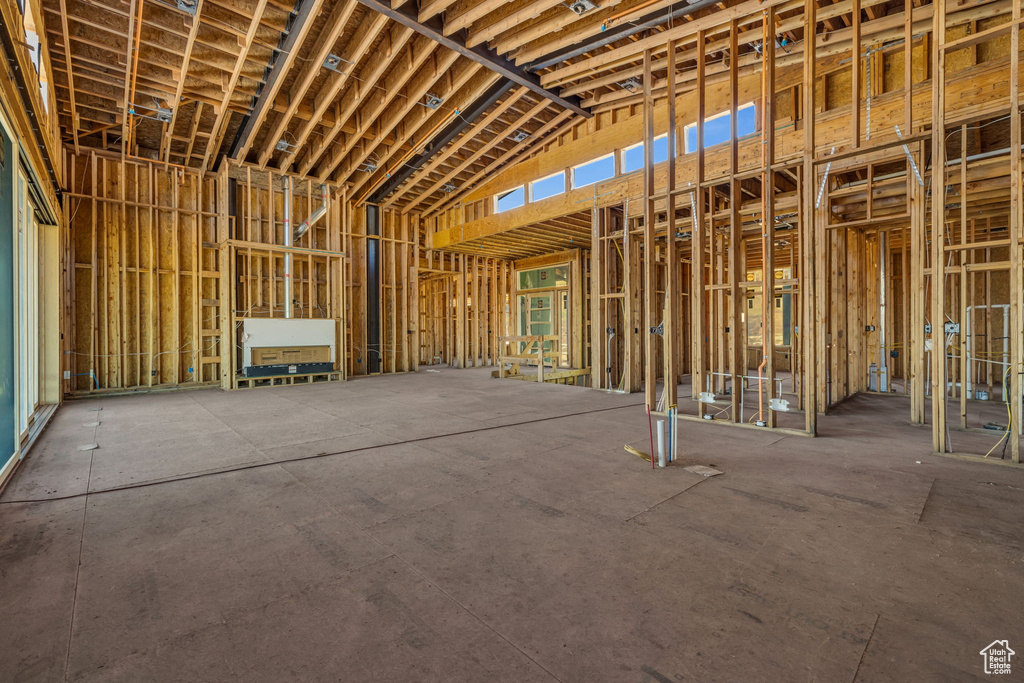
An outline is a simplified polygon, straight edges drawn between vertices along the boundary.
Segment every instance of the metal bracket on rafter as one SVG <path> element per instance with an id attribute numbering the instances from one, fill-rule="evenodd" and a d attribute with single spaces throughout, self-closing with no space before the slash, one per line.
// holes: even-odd
<path id="1" fill-rule="evenodd" d="M 631 92 L 635 92 L 641 89 L 642 85 L 641 81 L 637 77 L 632 77 L 616 84 L 626 90 Z"/>
<path id="2" fill-rule="evenodd" d="M 595 9 L 598 7 L 595 3 L 590 0 L 574 0 L 568 4 L 569 9 L 577 15 L 581 16 L 586 13 Z"/>
<path id="3" fill-rule="evenodd" d="M 327 56 L 322 64 L 324 68 L 334 71 L 340 74 L 346 73 L 340 69 L 344 60 L 338 55 L 332 53 Z"/>

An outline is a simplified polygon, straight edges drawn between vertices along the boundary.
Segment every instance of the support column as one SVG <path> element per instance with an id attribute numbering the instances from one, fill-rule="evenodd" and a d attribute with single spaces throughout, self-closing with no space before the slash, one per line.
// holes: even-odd
<path id="1" fill-rule="evenodd" d="M 1011 161 L 1010 188 L 1011 192 L 1009 230 L 1010 244 L 1010 366 L 1011 428 L 1009 448 L 1013 462 L 1020 462 L 1022 425 L 1022 395 L 1024 391 L 1024 294 L 1024 257 L 1022 253 L 1024 234 L 1024 176 L 1020 150 L 1024 141 L 1022 133 L 1020 79 L 1020 36 L 1022 8 L 1020 2 L 1015 2 L 1013 6 L 1012 19 L 1014 26 L 1011 31 L 1010 50 L 1010 129 Z"/>
<path id="2" fill-rule="evenodd" d="M 816 41 L 816 0 L 808 0 L 805 6 L 805 48 L 803 54 L 803 81 L 802 122 L 804 130 L 804 150 L 800 194 L 801 263 L 800 284 L 801 304 L 800 341 L 802 354 L 805 428 L 810 434 L 816 434 L 819 378 L 818 372 L 816 330 L 817 319 L 816 290 L 818 275 L 816 271 L 815 220 L 815 187 L 816 175 L 814 162 L 815 152 L 815 100 L 816 66 L 813 47 Z"/>
<path id="3" fill-rule="evenodd" d="M 947 383 L 946 338 L 944 333 L 946 280 L 944 247 L 946 234 L 945 215 L 946 182 L 945 175 L 946 144 L 945 135 L 945 2 L 939 2 L 934 5 L 932 40 L 932 72 L 931 229 L 931 298 L 930 315 L 932 347 L 931 352 L 932 435 L 933 439 L 933 451 L 943 453 L 949 450 L 946 435 L 946 387 Z"/>
<path id="4" fill-rule="evenodd" d="M 657 338 L 652 329 L 658 322 L 656 277 L 657 269 L 655 253 L 655 211 L 653 153 L 654 123 L 654 101 L 652 89 L 652 54 L 649 48 L 644 53 L 643 65 L 644 69 L 643 81 L 644 95 L 643 115 L 644 135 L 644 223 L 643 242 L 644 246 L 643 261 L 643 297 L 644 379 L 645 401 L 648 408 L 654 410 L 657 403 L 656 389 L 657 367 Z"/>
<path id="5" fill-rule="evenodd" d="M 366 207 L 366 233 L 367 237 L 366 266 L 366 285 L 367 374 L 381 373 L 381 302 L 380 291 L 381 287 L 380 272 L 381 261 L 380 246 L 380 207 L 369 203 Z"/>
<path id="6" fill-rule="evenodd" d="M 691 241 L 691 319 L 693 352 L 691 370 L 691 397 L 696 400 L 700 392 L 704 391 L 707 364 L 708 334 L 709 327 L 706 313 L 707 307 L 707 280 L 706 261 L 707 257 L 706 194 L 703 186 L 705 177 L 704 122 L 706 115 L 706 99 L 705 88 L 706 78 L 705 31 L 698 31 L 697 44 L 697 76 L 696 95 L 697 99 L 696 128 L 696 184 L 691 207 L 694 214 Z M 704 415 L 704 403 L 698 403 L 699 415 Z"/>

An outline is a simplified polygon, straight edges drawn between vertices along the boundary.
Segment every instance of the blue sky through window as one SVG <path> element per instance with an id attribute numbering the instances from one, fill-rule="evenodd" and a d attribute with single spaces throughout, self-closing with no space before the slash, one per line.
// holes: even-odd
<path id="1" fill-rule="evenodd" d="M 581 188 L 613 177 L 615 173 L 614 155 L 608 155 L 595 160 L 581 165 L 574 168 L 572 180 L 573 188 Z"/>
<path id="2" fill-rule="evenodd" d="M 546 178 L 532 182 L 530 186 L 531 190 L 531 201 L 536 201 L 551 197 L 565 192 L 565 175 L 563 171 Z"/>
<path id="3" fill-rule="evenodd" d="M 623 151 L 622 168 L 622 173 L 629 173 L 641 169 L 644 162 L 644 144 L 640 143 Z M 654 139 L 654 163 L 659 163 L 668 160 L 668 139 L 667 134 Z"/>
<path id="4" fill-rule="evenodd" d="M 730 113 L 725 113 L 709 119 L 705 119 L 704 134 L 704 146 L 709 147 L 729 141 L 730 137 Z M 756 109 L 751 103 L 739 109 L 737 113 L 737 132 L 739 139 L 756 131 Z M 697 127 L 694 123 L 685 128 L 685 148 L 687 152 L 697 151 Z"/>
<path id="5" fill-rule="evenodd" d="M 522 185 L 510 191 L 499 195 L 498 194 L 496 202 L 496 211 L 499 212 L 519 207 L 525 204 L 525 191 Z"/>

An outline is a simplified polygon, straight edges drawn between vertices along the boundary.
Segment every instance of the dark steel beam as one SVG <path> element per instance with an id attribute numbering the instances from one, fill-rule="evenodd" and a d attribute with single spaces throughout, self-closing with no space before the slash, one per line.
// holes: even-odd
<path id="1" fill-rule="evenodd" d="M 722 0 L 697 0 L 693 2 L 678 2 L 667 8 L 643 16 L 634 21 L 625 22 L 581 41 L 573 46 L 561 49 L 539 58 L 525 67 L 527 71 L 534 72 L 555 65 L 572 58 L 577 57 L 633 35 L 647 29 L 652 28 L 676 19 L 681 19 L 702 9 L 718 5 Z"/>
<path id="2" fill-rule="evenodd" d="M 365 206 L 366 216 L 366 283 L 366 348 L 366 374 L 376 374 L 382 371 L 382 339 L 380 302 L 381 288 L 381 221 L 381 211 L 378 205 L 369 204 Z"/>
<path id="3" fill-rule="evenodd" d="M 263 119 L 264 110 L 272 104 L 269 94 L 275 90 L 274 85 L 284 74 L 282 57 L 298 47 L 296 43 L 304 25 L 313 19 L 313 8 L 316 3 L 311 0 L 296 0 L 296 5 L 293 11 L 293 18 L 282 35 L 277 48 L 272 54 L 270 61 L 265 71 L 265 77 L 253 104 L 238 130 L 227 157 L 236 159 L 238 153 L 246 144 L 251 136 L 256 133 L 256 122 Z"/>
<path id="4" fill-rule="evenodd" d="M 369 199 L 369 203 L 380 203 L 441 149 L 461 133 L 482 115 L 516 84 L 510 79 L 502 78 L 457 116 L 445 127 L 425 146 L 424 151 L 404 164 L 402 168 L 391 176 Z"/>
<path id="5" fill-rule="evenodd" d="M 426 22 L 421 23 L 418 19 L 415 3 L 409 3 L 402 8 L 392 8 L 389 0 L 359 0 L 360 3 L 460 54 L 490 69 L 501 76 L 529 89 L 569 110 L 586 117 L 591 117 L 592 113 L 582 105 L 579 96 L 562 96 L 556 92 L 543 87 L 538 76 L 516 65 L 512 62 L 484 45 L 468 48 L 464 41 L 444 34 L 442 20 L 437 16 Z"/>

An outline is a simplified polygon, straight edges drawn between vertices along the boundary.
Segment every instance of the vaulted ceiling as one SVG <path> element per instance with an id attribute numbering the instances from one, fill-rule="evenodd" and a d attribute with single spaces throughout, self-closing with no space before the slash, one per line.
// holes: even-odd
<path id="1" fill-rule="evenodd" d="M 535 148 L 542 138 L 593 113 L 635 105 L 639 94 L 628 79 L 641 77 L 645 37 L 663 48 L 652 78 L 663 81 L 666 66 L 662 36 L 736 1 L 595 0 L 594 7 L 577 16 L 571 0 L 301 0 L 44 0 L 62 123 L 68 145 L 101 148 L 213 171 L 224 157 L 350 186 L 350 197 L 430 213 L 448 204 L 458 193 Z M 679 44 L 680 55 L 693 57 L 697 46 Z"/>

